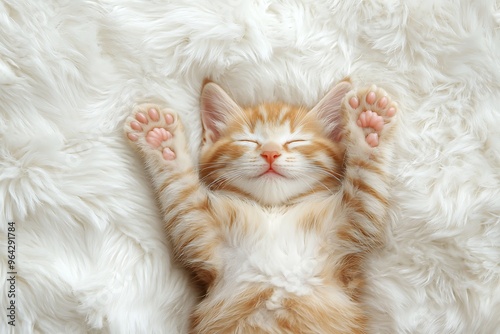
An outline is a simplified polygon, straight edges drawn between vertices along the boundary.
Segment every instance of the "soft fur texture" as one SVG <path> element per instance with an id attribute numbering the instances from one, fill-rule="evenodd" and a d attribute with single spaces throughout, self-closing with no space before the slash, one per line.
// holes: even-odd
<path id="1" fill-rule="evenodd" d="M 173 265 L 160 226 L 159 213 L 142 164 L 127 144 L 122 132 L 123 122 L 135 104 L 152 100 L 178 110 L 194 149 L 201 137 L 198 100 L 202 79 L 207 76 L 219 83 L 242 105 L 278 100 L 312 106 L 333 84 L 348 75 L 359 85 L 374 83 L 384 88 L 399 102 L 403 129 L 393 166 L 393 203 L 387 247 L 370 260 L 367 301 L 371 312 L 370 326 L 375 333 L 496 333 L 500 327 L 500 117 L 500 4 L 496 0 L 416 1 L 197 1 L 142 2 L 133 0 L 113 1 L 30 1 L 0 0 L 0 249 L 6 250 L 7 221 L 16 220 L 17 264 L 17 310 L 16 333 L 156 332 L 173 333 L 184 331 L 195 294 L 187 283 L 187 276 Z M 6 291 L 6 251 L 0 252 L 0 290 Z M 0 332 L 13 332 L 1 315 Z M 3 310 L 9 300 L 4 292 L 0 293 L 0 305 Z"/>

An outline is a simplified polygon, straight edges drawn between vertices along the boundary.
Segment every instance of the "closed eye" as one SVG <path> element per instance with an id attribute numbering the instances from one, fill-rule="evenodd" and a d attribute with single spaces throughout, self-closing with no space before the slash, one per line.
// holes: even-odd
<path id="1" fill-rule="evenodd" d="M 237 142 L 250 143 L 258 145 L 260 144 L 257 142 L 258 141 L 246 139 L 242 139 L 240 140 L 236 140 Z"/>
<path id="2" fill-rule="evenodd" d="M 288 149 L 293 149 L 300 146 L 307 145 L 307 143 L 310 141 L 302 139 L 301 139 L 297 139 L 295 140 L 291 140 L 286 142 L 285 145 Z"/>

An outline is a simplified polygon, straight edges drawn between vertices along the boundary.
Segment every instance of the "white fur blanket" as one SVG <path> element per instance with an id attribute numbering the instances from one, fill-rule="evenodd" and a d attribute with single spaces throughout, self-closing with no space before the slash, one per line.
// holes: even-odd
<path id="1" fill-rule="evenodd" d="M 210 76 L 242 104 L 276 100 L 312 105 L 335 83 L 349 74 L 356 86 L 374 83 L 386 89 L 400 103 L 403 126 L 394 165 L 393 201 L 387 248 L 370 259 L 368 303 L 373 333 L 500 333 L 500 5 L 498 0 L 426 1 L 205 0 L 140 1 L 136 0 L 60 0 L 34 1 L 0 0 L 0 333 L 184 333 L 194 294 L 188 283 L 186 274 L 173 263 L 162 230 L 154 197 L 142 164 L 127 144 L 122 133 L 123 121 L 136 102 L 157 101 L 178 111 L 188 126 L 194 154 L 200 137 L 198 98 L 203 77 Z M 14 226 L 16 253 L 12 269 L 8 264 L 8 228 Z M 15 328 L 8 324 L 11 301 L 15 301 Z M 15 270 L 15 280 L 7 281 Z M 15 297 L 8 293 L 14 285 Z"/>

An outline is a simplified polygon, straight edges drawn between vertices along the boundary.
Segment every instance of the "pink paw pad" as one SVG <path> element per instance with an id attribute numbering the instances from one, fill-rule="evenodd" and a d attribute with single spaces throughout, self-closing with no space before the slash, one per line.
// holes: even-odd
<path id="1" fill-rule="evenodd" d="M 384 121 L 382 117 L 376 113 L 370 110 L 361 113 L 358 118 L 357 123 L 357 125 L 361 127 L 366 128 L 368 127 L 373 129 L 378 132 L 382 130 L 384 126 Z"/>
<path id="2" fill-rule="evenodd" d="M 174 123 L 174 117 L 170 114 L 166 114 L 165 116 L 165 120 L 168 125 L 170 125 Z"/>
<path id="3" fill-rule="evenodd" d="M 375 103 L 376 97 L 377 97 L 375 92 L 372 92 L 368 93 L 366 97 L 366 101 L 368 104 L 372 104 Z"/>
<path id="4" fill-rule="evenodd" d="M 172 134 L 170 132 L 163 128 L 154 128 L 153 130 L 149 131 L 147 135 L 146 136 L 146 140 L 151 146 L 155 148 L 160 146 L 162 142 L 168 140 L 172 138 Z"/>
<path id="5" fill-rule="evenodd" d="M 131 128 L 137 131 L 142 131 L 142 127 L 139 122 L 133 121 L 130 124 Z"/>
<path id="6" fill-rule="evenodd" d="M 367 135 L 365 139 L 366 139 L 366 141 L 371 147 L 375 147 L 378 146 L 379 142 L 378 134 L 376 133 L 371 133 Z"/>
<path id="7" fill-rule="evenodd" d="M 130 140 L 133 141 L 137 141 L 139 137 L 138 136 L 137 134 L 129 133 L 127 135 Z"/>
<path id="8" fill-rule="evenodd" d="M 147 118 L 144 114 L 140 113 L 137 113 L 135 119 L 136 117 L 136 120 L 143 124 L 148 124 L 148 122 Z"/>
<path id="9" fill-rule="evenodd" d="M 385 108 L 387 106 L 388 102 L 387 96 L 386 98 L 385 96 L 383 97 L 379 100 L 377 104 L 379 108 Z"/>
<path id="10" fill-rule="evenodd" d="M 159 114 L 157 110 L 152 108 L 148 111 L 148 113 L 149 117 L 154 121 L 158 121 L 159 119 Z"/>
<path id="11" fill-rule="evenodd" d="M 349 101 L 349 105 L 354 109 L 358 108 L 359 104 L 359 99 L 358 101 L 357 97 L 352 97 Z"/>
<path id="12" fill-rule="evenodd" d="M 164 159 L 167 160 L 174 160 L 176 157 L 175 153 L 169 148 L 164 148 L 162 154 Z"/>

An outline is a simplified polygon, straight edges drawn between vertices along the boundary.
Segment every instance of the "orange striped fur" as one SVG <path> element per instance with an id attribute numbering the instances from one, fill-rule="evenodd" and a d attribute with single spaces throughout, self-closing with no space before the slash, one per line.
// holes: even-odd
<path id="1" fill-rule="evenodd" d="M 365 140 L 366 130 L 355 124 L 360 110 L 348 105 L 349 98 L 364 99 L 370 90 L 376 90 L 379 98 L 385 92 L 375 89 L 352 90 L 350 81 L 344 81 L 332 89 L 313 109 L 281 103 L 269 103 L 247 108 L 239 107 L 217 84 L 207 81 L 202 91 L 201 104 L 204 133 L 199 166 L 194 166 L 189 156 L 185 137 L 180 120 L 168 128 L 173 134 L 172 148 L 177 157 L 168 162 L 150 148 L 138 145 L 145 158 L 165 220 L 165 229 L 177 258 L 193 275 L 203 290 L 202 298 L 192 315 L 191 333 L 315 333 L 365 333 L 367 318 L 360 301 L 364 286 L 363 269 L 366 254 L 383 244 L 384 221 L 389 201 L 387 167 L 390 163 L 395 122 L 384 114 L 385 124 L 378 147 L 371 147 Z"/>

